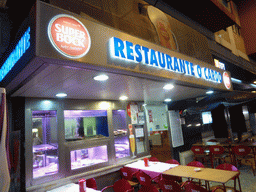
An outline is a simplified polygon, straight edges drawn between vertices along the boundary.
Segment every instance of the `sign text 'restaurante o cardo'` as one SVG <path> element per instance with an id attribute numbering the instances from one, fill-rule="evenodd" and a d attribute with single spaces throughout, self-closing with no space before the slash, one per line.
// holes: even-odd
<path id="1" fill-rule="evenodd" d="M 111 57 L 122 60 L 125 60 L 130 62 L 139 63 L 166 70 L 187 75 L 192 76 L 217 83 L 222 83 L 223 78 L 221 73 L 211 69 L 204 67 L 199 66 L 201 65 L 196 65 L 188 61 L 173 57 L 165 53 L 160 52 L 138 44 L 134 44 L 128 41 L 124 41 L 116 37 L 112 37 L 110 40 L 110 47 Z M 228 82 L 224 82 L 228 90 L 231 86 L 227 86 Z M 226 77 L 224 81 L 229 81 Z"/>

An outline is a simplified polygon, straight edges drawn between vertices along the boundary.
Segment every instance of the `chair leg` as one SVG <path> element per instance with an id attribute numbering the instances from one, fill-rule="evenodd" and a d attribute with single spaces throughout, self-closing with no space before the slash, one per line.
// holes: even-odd
<path id="1" fill-rule="evenodd" d="M 238 181 L 239 187 L 240 192 L 242 192 L 240 181 L 239 176 L 237 177 Z"/>

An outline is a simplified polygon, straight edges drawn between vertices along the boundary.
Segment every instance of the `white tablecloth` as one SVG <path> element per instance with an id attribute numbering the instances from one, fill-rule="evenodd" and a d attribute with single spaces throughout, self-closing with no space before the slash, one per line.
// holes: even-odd
<path id="1" fill-rule="evenodd" d="M 52 190 L 46 192 L 79 192 L 79 186 L 78 184 L 70 183 L 72 184 L 68 184 Z M 86 188 L 86 192 L 100 192 L 100 190 L 96 190 L 91 188 Z"/>

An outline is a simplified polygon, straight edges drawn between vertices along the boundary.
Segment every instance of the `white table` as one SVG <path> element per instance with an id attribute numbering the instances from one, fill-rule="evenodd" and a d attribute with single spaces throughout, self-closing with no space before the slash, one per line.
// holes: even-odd
<path id="1" fill-rule="evenodd" d="M 79 186 L 78 184 L 70 183 L 72 184 L 68 184 L 52 190 L 46 192 L 79 192 Z M 100 192 L 100 190 L 96 190 L 91 188 L 86 188 L 86 192 Z"/>
<path id="2" fill-rule="evenodd" d="M 170 164 L 162 162 L 150 162 L 149 160 L 149 166 L 147 167 L 145 167 L 144 162 L 144 160 L 141 160 L 125 165 L 125 167 L 130 168 L 132 172 L 137 172 L 135 171 L 141 170 L 147 174 L 152 178 L 154 178 L 158 176 L 165 171 L 174 167 L 179 166 L 176 164 Z"/>

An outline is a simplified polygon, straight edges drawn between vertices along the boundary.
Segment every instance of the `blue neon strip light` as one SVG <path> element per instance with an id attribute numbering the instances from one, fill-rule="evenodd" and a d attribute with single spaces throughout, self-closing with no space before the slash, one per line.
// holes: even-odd
<path id="1" fill-rule="evenodd" d="M 15 48 L 11 53 L 7 59 L 2 66 L 0 70 L 0 80 L 1 82 L 4 78 L 18 61 L 30 46 L 30 26 L 21 38 Z"/>
<path id="2" fill-rule="evenodd" d="M 136 45 L 131 42 L 122 40 L 116 37 L 112 37 L 109 42 L 110 44 L 110 53 L 112 58 L 124 61 L 131 63 L 139 63 L 153 67 L 178 73 L 196 77 L 196 78 L 200 78 L 205 80 L 217 83 L 222 83 L 222 77 L 221 73 L 211 69 L 204 67 L 199 66 L 201 65 L 196 65 L 188 61 L 180 59 L 158 51 L 136 44 Z"/>

